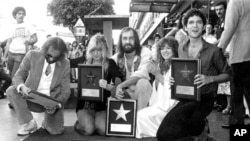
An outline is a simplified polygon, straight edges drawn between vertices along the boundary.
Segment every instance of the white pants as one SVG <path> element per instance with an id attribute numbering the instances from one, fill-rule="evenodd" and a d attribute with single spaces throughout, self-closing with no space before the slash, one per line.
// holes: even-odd
<path id="1" fill-rule="evenodd" d="M 132 86 L 127 89 L 127 91 L 131 97 L 132 99 L 137 100 L 137 111 L 138 111 L 148 106 L 149 100 L 151 96 L 152 92 L 152 86 L 148 80 L 144 79 L 141 79 L 136 83 L 137 84 Z"/>

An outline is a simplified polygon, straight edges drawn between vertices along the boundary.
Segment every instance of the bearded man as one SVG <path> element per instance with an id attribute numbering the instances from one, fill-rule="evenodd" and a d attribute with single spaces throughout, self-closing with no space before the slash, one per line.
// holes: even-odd
<path id="1" fill-rule="evenodd" d="M 137 100 L 137 110 L 139 110 L 147 106 L 152 92 L 152 87 L 149 81 L 150 79 L 149 74 L 149 70 L 151 61 L 151 51 L 147 48 L 140 45 L 139 37 L 136 31 L 132 28 L 128 27 L 124 27 L 121 31 L 118 42 L 117 47 L 118 52 L 113 56 L 112 57 L 112 58 L 116 63 L 120 71 L 122 72 L 124 81 L 117 86 L 115 96 L 116 98 L 121 99 L 125 97 L 125 92 L 133 99 Z"/>

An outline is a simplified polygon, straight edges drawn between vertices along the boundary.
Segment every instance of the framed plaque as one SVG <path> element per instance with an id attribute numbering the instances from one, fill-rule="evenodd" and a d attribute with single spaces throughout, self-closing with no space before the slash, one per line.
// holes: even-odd
<path id="1" fill-rule="evenodd" d="M 93 65 L 79 64 L 78 67 L 78 74 L 79 78 L 78 83 L 78 98 L 85 100 L 102 102 L 103 100 L 103 90 L 100 86 L 99 88 L 99 80 L 103 78 L 103 73 L 102 66 L 100 65 Z"/>
<path id="2" fill-rule="evenodd" d="M 136 104 L 136 100 L 128 99 L 118 100 L 114 98 L 109 98 L 108 101 L 107 113 L 106 132 L 106 136 L 110 136 L 129 137 L 135 137 L 136 123 L 136 111 L 137 113 Z"/>
<path id="3" fill-rule="evenodd" d="M 41 113 L 39 112 L 43 112 L 47 109 L 54 109 L 56 110 L 60 108 L 60 103 L 62 106 L 62 103 L 53 98 L 42 93 L 37 92 L 32 90 L 29 94 L 30 95 L 23 97 L 26 99 L 27 105 L 30 110 L 34 112 Z"/>
<path id="4" fill-rule="evenodd" d="M 172 85 L 171 90 L 171 98 L 176 99 L 180 99 L 193 100 L 200 101 L 200 89 L 197 88 L 197 85 L 194 85 L 194 78 L 196 74 L 200 74 L 201 70 L 201 63 L 199 59 L 187 59 L 173 58 L 171 64 L 171 69 L 172 77 L 173 77 L 175 81 L 174 85 Z"/>

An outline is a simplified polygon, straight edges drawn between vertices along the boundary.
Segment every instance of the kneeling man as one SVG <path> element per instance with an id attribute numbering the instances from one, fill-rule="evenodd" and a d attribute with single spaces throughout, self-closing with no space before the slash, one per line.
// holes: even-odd
<path id="1" fill-rule="evenodd" d="M 23 97 L 29 95 L 30 91 L 34 90 L 47 95 L 64 104 L 65 104 L 68 99 L 70 95 L 70 64 L 66 57 L 68 51 L 66 45 L 62 39 L 57 37 L 54 37 L 47 40 L 42 47 L 41 51 L 31 51 L 27 53 L 22 62 L 13 79 L 13 86 L 9 87 L 7 91 L 7 95 L 11 102 L 12 102 L 16 112 L 18 121 L 21 126 L 20 130 L 18 131 L 18 135 L 26 135 L 35 132 L 37 129 L 37 124 L 33 117 L 31 112 L 28 107 L 26 101 Z M 51 134 L 62 134 L 64 129 L 63 105 L 60 105 L 60 109 L 54 114 L 49 114 L 53 109 L 46 110 L 45 115 L 42 127 L 47 130 Z"/>

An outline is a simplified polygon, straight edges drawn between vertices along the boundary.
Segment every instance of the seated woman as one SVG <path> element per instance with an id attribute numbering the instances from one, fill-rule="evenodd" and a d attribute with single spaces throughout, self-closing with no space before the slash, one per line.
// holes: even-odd
<path id="1" fill-rule="evenodd" d="M 172 107 L 178 103 L 178 101 L 171 99 L 171 94 L 169 82 L 170 74 L 170 68 L 171 58 L 174 57 L 178 57 L 178 42 L 173 37 L 169 37 L 165 38 L 162 38 L 156 45 L 156 54 L 155 68 L 159 68 L 154 73 L 156 77 L 156 79 L 153 83 L 153 90 L 149 103 L 149 107 L 147 107 L 137 112 L 137 121 L 136 136 L 137 138 L 150 137 L 156 137 L 156 133 L 161 122 L 167 113 Z"/>
<path id="2" fill-rule="evenodd" d="M 104 36 L 100 34 L 95 34 L 90 40 L 87 50 L 87 60 L 86 64 L 101 65 L 103 66 L 104 72 L 104 79 L 101 79 L 99 82 L 100 87 L 104 88 L 104 102 L 96 102 L 83 100 L 79 100 L 76 107 L 77 120 L 75 124 L 75 130 L 80 133 L 84 135 L 91 135 L 96 131 L 98 134 L 103 135 L 105 134 L 106 113 L 106 109 L 107 97 L 111 96 L 110 95 L 110 92 L 113 87 L 114 86 L 110 84 L 112 80 L 113 84 L 114 83 L 116 78 L 121 78 L 121 74 L 119 72 L 115 62 L 111 59 L 107 59 L 108 48 L 107 43 Z"/>

